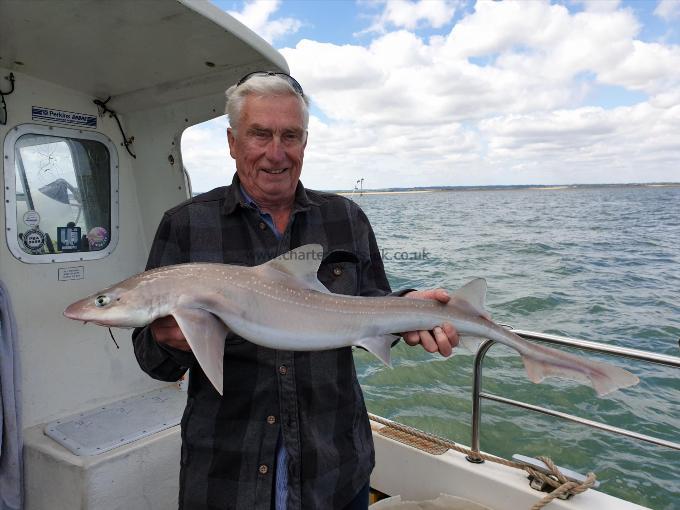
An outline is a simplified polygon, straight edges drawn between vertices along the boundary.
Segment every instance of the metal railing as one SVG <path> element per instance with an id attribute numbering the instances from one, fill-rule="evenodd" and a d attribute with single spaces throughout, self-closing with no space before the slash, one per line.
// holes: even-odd
<path id="1" fill-rule="evenodd" d="M 471 449 L 473 453 L 480 451 L 481 403 L 483 398 L 489 400 L 537 412 L 631 438 L 674 449 L 680 451 L 680 444 L 651 436 L 616 427 L 600 422 L 586 419 L 573 415 L 484 392 L 481 388 L 482 378 L 482 366 L 485 355 L 496 342 L 492 340 L 486 340 L 481 345 L 475 357 L 473 379 L 473 404 Z M 680 358 L 666 355 L 560 336 L 519 330 L 511 330 L 525 339 L 566 346 L 628 358 L 672 367 L 680 369 Z M 480 458 L 473 455 L 467 458 L 472 462 L 482 462 Z"/>

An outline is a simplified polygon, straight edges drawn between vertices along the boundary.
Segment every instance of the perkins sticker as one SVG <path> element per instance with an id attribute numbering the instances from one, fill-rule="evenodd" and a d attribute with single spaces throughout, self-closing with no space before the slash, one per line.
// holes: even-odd
<path id="1" fill-rule="evenodd" d="M 64 111 L 54 109 L 45 107 L 33 106 L 32 109 L 32 119 L 34 120 L 71 125 L 75 125 L 92 128 L 97 128 L 97 117 L 89 114 Z"/>

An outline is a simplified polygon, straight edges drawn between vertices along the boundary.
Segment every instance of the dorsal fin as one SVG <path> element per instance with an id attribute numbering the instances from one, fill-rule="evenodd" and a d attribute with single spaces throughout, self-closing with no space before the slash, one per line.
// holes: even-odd
<path id="1" fill-rule="evenodd" d="M 490 319 L 490 315 L 485 308 L 485 300 L 487 288 L 487 283 L 485 279 L 481 278 L 475 278 L 453 293 L 453 296 L 467 301 L 480 316 Z"/>
<path id="2" fill-rule="evenodd" d="M 319 244 L 307 244 L 294 249 L 275 258 L 266 263 L 259 266 L 262 270 L 272 269 L 285 274 L 291 276 L 307 285 L 312 289 L 327 293 L 329 292 L 318 279 L 317 274 L 320 264 L 323 258 L 323 247 Z"/>

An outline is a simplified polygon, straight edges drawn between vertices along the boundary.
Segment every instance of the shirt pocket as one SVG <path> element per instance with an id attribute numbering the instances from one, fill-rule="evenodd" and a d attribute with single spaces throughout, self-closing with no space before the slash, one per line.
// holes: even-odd
<path id="1" fill-rule="evenodd" d="M 357 295 L 359 290 L 359 259 L 354 253 L 344 250 L 333 250 L 324 258 L 320 265 L 318 272 L 318 278 L 324 286 L 333 293 L 348 295 Z"/>

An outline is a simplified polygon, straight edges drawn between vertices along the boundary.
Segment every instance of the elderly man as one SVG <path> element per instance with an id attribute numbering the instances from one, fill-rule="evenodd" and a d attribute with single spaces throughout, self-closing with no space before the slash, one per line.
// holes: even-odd
<path id="1" fill-rule="evenodd" d="M 211 509 L 334 509 L 367 508 L 369 476 L 375 462 L 371 432 L 350 348 L 318 352 L 278 351 L 260 347 L 230 333 L 226 339 L 224 359 L 224 396 L 220 396 L 206 378 L 173 318 L 167 316 L 132 334 L 139 365 L 153 377 L 172 382 L 191 367 L 187 406 L 182 421 L 182 441 L 179 507 L 186 510 Z M 333 292 L 353 295 L 378 296 L 391 292 L 374 235 L 366 216 L 354 203 L 339 196 L 305 189 L 299 181 L 307 142 L 308 100 L 297 81 L 283 73 L 261 72 L 249 74 L 227 90 L 228 144 L 237 169 L 232 184 L 196 197 L 166 212 L 159 226 L 146 269 L 177 263 L 203 261 L 255 266 L 306 243 L 321 243 L 326 254 L 318 273 L 319 280 Z M 406 342 L 448 356 L 458 340 L 454 327 L 448 324 L 434 330 L 403 333 Z M 445 291 L 439 290 L 411 292 L 410 296 L 448 301 Z"/>

